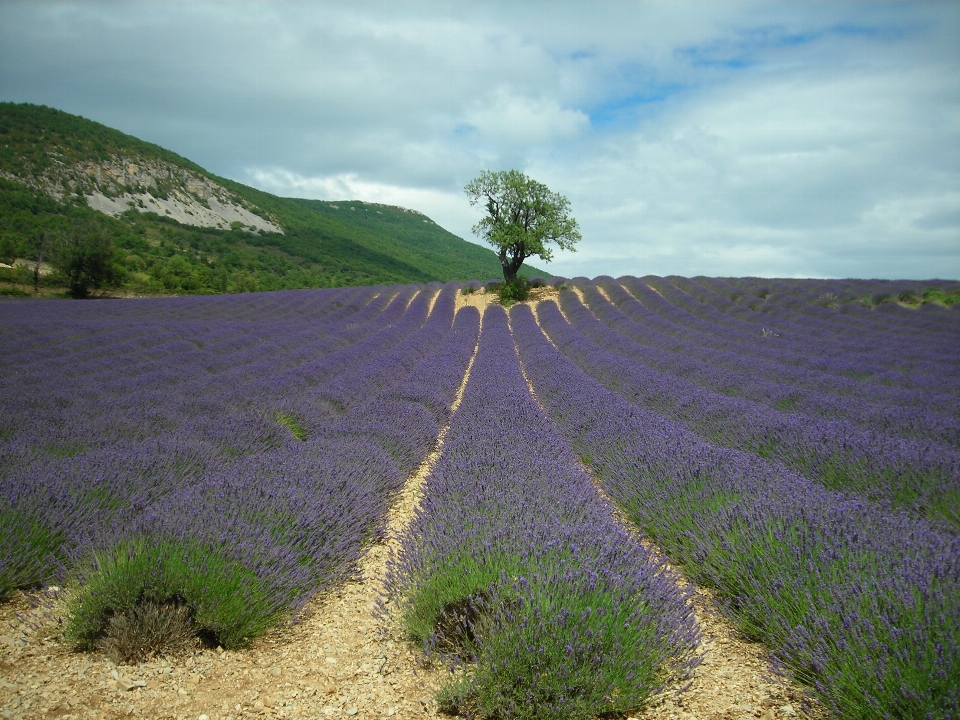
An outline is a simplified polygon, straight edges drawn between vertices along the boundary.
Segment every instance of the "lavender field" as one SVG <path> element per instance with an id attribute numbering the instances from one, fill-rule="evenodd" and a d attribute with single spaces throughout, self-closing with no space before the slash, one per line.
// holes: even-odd
<path id="1" fill-rule="evenodd" d="M 398 618 L 425 658 L 457 668 L 439 700 L 448 711 L 477 717 L 586 718 L 630 712 L 696 665 L 701 648 L 686 581 L 714 589 L 726 614 L 838 718 L 956 718 L 960 700 L 960 315 L 958 283 L 603 277 L 553 281 L 534 301 L 509 307 L 474 301 L 459 283 L 94 302 L 0 300 L 0 598 L 48 584 L 68 588 L 71 608 L 63 636 L 80 650 L 123 649 L 123 620 L 151 612 L 188 618 L 189 631 L 228 648 L 242 648 L 351 576 L 364 549 L 383 537 L 388 508 L 444 436 L 419 506 L 389 567 L 380 613 Z"/>

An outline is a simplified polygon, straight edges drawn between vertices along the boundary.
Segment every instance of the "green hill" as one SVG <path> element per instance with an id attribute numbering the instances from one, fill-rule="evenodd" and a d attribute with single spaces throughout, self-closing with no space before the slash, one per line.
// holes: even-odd
<path id="1" fill-rule="evenodd" d="M 57 240 L 72 232 L 105 232 L 119 250 L 117 261 L 126 291 L 145 294 L 218 292 L 479 279 L 499 278 L 502 272 L 494 251 L 454 236 L 418 211 L 357 201 L 330 202 L 283 198 L 216 176 L 175 153 L 84 118 L 42 106 L 0 102 L 0 261 L 48 259 Z M 0 281 L 29 283 L 28 268 L 0 270 Z M 524 267 L 528 275 L 549 275 L 535 268 Z"/>

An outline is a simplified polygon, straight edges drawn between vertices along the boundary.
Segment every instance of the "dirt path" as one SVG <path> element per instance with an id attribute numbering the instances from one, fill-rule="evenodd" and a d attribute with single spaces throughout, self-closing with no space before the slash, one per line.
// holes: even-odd
<path id="1" fill-rule="evenodd" d="M 405 642 L 396 626 L 383 627 L 373 613 L 390 552 L 394 551 L 421 495 L 422 486 L 442 447 L 444 429 L 434 451 L 409 481 L 392 508 L 386 541 L 369 548 L 361 561 L 360 578 L 310 602 L 301 622 L 276 629 L 245 651 L 202 650 L 189 657 L 117 667 L 98 654 L 77 654 L 57 641 L 64 600 L 55 590 L 27 595 L 18 593 L 11 602 L 0 605 L 0 715 L 4 720 L 152 718 L 168 720 L 238 720 L 242 718 L 439 718 L 433 698 L 443 674 L 418 667 L 418 651 Z M 706 653 L 687 690 L 678 695 L 679 686 L 666 689 L 637 719 L 738 720 L 803 716 L 800 690 L 767 680 L 770 670 L 763 646 L 745 641 L 717 611 L 708 591 L 696 591 L 696 615 L 703 631 Z M 497 297 L 479 292 L 457 298 L 457 308 L 469 305 L 482 309 Z M 530 304 L 558 295 L 551 287 L 537 290 Z M 454 403 L 456 409 L 469 375 L 469 368 Z"/>

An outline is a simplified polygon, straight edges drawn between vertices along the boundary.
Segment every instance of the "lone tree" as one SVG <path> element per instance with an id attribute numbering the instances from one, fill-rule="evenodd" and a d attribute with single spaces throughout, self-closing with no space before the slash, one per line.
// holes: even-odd
<path id="1" fill-rule="evenodd" d="M 555 243 L 559 248 L 575 251 L 574 245 L 581 237 L 576 220 L 569 215 L 569 200 L 516 170 L 494 172 L 484 171 L 464 188 L 473 206 L 482 203 L 488 213 L 471 230 L 496 248 L 503 269 L 504 281 L 513 283 L 524 260 L 535 254 L 548 263 L 553 256 L 549 243 Z"/>

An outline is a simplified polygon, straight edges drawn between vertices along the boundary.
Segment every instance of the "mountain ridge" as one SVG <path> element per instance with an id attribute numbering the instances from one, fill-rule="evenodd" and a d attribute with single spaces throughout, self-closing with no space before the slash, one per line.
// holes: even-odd
<path id="1" fill-rule="evenodd" d="M 420 211 L 354 200 L 326 201 L 280 197 L 214 174 L 174 152 L 96 122 L 52 108 L 27 104 L 0 103 L 0 242 L 5 243 L 5 255 L 31 259 L 43 254 L 42 244 L 80 224 L 101 229 L 115 240 L 128 291 L 149 294 L 217 292 L 481 279 L 501 276 L 500 264 L 493 251 L 450 234 Z M 15 272 L 0 269 L 0 280 L 16 281 Z M 545 273 L 525 266 L 528 275 Z"/>

